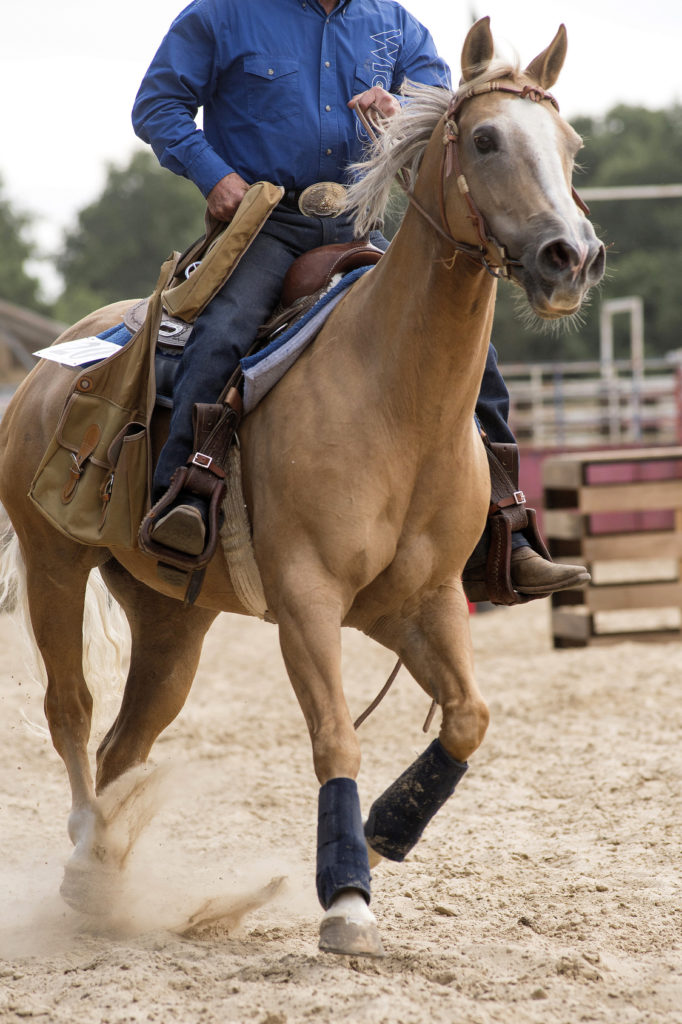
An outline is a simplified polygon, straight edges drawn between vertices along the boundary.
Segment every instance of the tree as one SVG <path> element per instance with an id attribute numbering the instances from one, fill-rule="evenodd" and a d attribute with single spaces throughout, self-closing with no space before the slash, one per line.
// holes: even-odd
<path id="1" fill-rule="evenodd" d="M 50 312 L 39 297 L 39 282 L 26 271 L 26 262 L 37 255 L 34 244 L 26 238 L 26 232 L 31 223 L 31 217 L 12 208 L 9 201 L 3 197 L 3 184 L 0 178 L 0 297 L 12 303 L 40 313 Z"/>
<path id="2" fill-rule="evenodd" d="M 67 234 L 57 265 L 66 286 L 56 305 L 57 316 L 68 322 L 73 322 L 92 310 L 115 300 L 148 295 L 154 287 L 160 265 L 172 249 L 183 249 L 202 233 L 205 201 L 194 185 L 161 168 L 154 157 L 146 151 L 137 151 L 125 167 L 109 166 L 104 190 L 98 199 L 80 211 L 75 228 Z"/>

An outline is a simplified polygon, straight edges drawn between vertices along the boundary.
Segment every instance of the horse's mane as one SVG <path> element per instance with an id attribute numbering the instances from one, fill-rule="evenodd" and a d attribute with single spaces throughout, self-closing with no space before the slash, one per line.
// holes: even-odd
<path id="1" fill-rule="evenodd" d="M 376 139 L 368 144 L 366 159 L 349 166 L 353 182 L 349 189 L 347 208 L 355 220 L 356 235 L 363 235 L 373 226 L 382 221 L 396 175 L 402 170 L 408 188 L 414 184 L 423 153 L 439 121 L 446 113 L 453 95 L 451 89 L 406 81 L 401 91 L 405 101 L 400 111 L 386 121 Z M 481 74 L 465 83 L 458 91 L 499 78 L 518 78 L 519 67 L 495 61 Z"/>

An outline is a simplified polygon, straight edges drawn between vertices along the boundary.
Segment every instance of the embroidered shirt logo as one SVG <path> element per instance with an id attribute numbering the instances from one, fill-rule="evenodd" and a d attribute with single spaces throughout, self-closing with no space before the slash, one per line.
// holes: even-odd
<path id="1" fill-rule="evenodd" d="M 400 49 L 400 41 L 402 34 L 401 29 L 392 29 L 370 36 L 376 48 L 371 51 L 371 68 L 373 75 L 372 85 L 381 87 L 390 92 L 394 69 Z"/>

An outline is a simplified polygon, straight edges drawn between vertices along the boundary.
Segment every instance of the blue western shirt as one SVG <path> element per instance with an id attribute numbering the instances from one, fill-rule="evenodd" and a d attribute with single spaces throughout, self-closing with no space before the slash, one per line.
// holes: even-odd
<path id="1" fill-rule="evenodd" d="M 344 181 L 346 165 L 362 156 L 362 134 L 355 115 L 346 106 L 351 97 L 377 84 L 396 94 L 405 78 L 428 84 L 450 87 L 449 69 L 438 55 L 429 32 L 395 0 L 344 0 L 328 16 L 316 0 L 194 0 L 172 23 L 141 84 L 133 109 L 133 125 L 139 137 L 150 144 L 162 165 L 191 179 L 206 196 L 218 181 L 235 170 L 248 182 L 265 179 L 289 189 L 299 189 L 319 180 Z M 203 108 L 203 132 L 194 122 L 199 108 Z"/>

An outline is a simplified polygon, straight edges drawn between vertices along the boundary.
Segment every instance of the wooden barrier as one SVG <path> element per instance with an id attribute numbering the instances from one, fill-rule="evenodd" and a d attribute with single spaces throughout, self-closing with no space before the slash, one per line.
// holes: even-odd
<path id="1" fill-rule="evenodd" d="M 594 579 L 587 589 L 560 592 L 552 596 L 552 630 L 554 647 L 569 647 L 625 639 L 665 640 L 682 638 L 682 447 L 575 453 L 547 458 L 543 465 L 544 533 L 552 556 L 558 561 L 582 561 L 590 570 Z"/>

